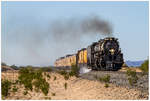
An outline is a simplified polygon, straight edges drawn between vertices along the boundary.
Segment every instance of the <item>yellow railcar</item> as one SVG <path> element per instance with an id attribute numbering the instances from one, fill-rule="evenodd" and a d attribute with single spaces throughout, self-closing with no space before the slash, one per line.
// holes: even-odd
<path id="1" fill-rule="evenodd" d="M 62 57 L 62 58 L 56 60 L 54 65 L 56 66 L 54 67 L 62 67 L 73 66 L 71 65 L 76 64 L 76 54 L 72 54 L 74 55 L 67 55 L 66 57 Z"/>

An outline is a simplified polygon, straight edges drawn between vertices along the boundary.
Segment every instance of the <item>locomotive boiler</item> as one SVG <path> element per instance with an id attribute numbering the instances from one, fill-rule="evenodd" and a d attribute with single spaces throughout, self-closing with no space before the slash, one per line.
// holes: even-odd
<path id="1" fill-rule="evenodd" d="M 86 48 L 84 48 L 80 50 L 75 54 L 65 56 L 60 58 L 55 61 L 55 66 L 58 67 L 71 67 L 71 65 L 76 65 L 80 67 L 84 67 L 91 68 L 93 70 L 117 70 L 121 69 L 123 62 L 123 54 L 121 52 L 121 48 L 120 50 L 118 39 L 113 37 L 106 37 L 108 38 L 101 39 L 97 42 L 95 42 L 90 45 Z"/>

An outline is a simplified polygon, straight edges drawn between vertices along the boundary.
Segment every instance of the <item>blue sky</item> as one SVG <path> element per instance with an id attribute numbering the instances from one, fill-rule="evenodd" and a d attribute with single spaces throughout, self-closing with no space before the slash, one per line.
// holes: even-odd
<path id="1" fill-rule="evenodd" d="M 113 36 L 119 39 L 121 49 L 124 55 L 124 60 L 144 60 L 148 58 L 149 52 L 149 48 L 148 44 L 149 38 L 149 21 L 148 6 L 149 8 L 148 2 L 103 2 L 101 1 L 97 2 L 2 2 L 2 61 L 10 65 L 14 64 L 19 65 L 52 65 L 57 58 L 65 55 L 74 53 L 78 50 L 91 44 L 92 42 L 97 41 L 101 38 L 105 37 L 101 35 L 85 36 L 81 36 L 80 42 L 76 42 L 76 40 L 71 40 L 71 45 L 69 41 L 59 42 L 58 39 L 53 39 L 53 34 L 49 31 L 51 26 L 50 23 L 56 20 L 60 20 L 64 21 L 68 19 L 74 18 L 76 19 L 81 18 L 85 18 L 88 16 L 93 16 L 95 15 L 107 21 L 112 24 L 113 28 Z M 62 39 L 60 36 L 60 40 Z"/>

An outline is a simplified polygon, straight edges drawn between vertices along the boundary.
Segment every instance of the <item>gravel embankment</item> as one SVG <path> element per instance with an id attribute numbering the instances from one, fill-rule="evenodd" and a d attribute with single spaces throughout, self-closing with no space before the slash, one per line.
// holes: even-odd
<path id="1" fill-rule="evenodd" d="M 95 76 L 100 77 L 102 77 L 106 75 L 110 75 L 110 83 L 115 84 L 117 86 L 123 86 L 127 88 L 134 88 L 140 90 L 140 91 L 148 93 L 148 84 L 149 86 L 148 81 L 148 75 L 146 75 L 142 76 L 142 73 L 137 73 L 138 79 L 137 84 L 136 82 L 135 86 L 131 86 L 129 83 L 128 78 L 126 74 L 126 72 L 114 71 L 90 71 L 90 72 L 80 75 L 81 78 L 91 80 L 97 80 L 95 77 Z"/>

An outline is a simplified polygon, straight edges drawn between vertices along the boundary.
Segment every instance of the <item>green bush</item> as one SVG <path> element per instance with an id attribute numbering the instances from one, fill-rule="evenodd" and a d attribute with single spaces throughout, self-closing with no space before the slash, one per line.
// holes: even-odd
<path id="1" fill-rule="evenodd" d="M 15 84 L 19 84 L 19 80 L 17 80 L 13 83 Z"/>
<path id="2" fill-rule="evenodd" d="M 74 76 L 75 72 L 74 74 L 71 70 L 69 73 L 70 78 L 72 76 Z"/>
<path id="3" fill-rule="evenodd" d="M 52 68 L 50 67 L 45 67 L 41 68 L 43 72 L 52 72 Z"/>
<path id="4" fill-rule="evenodd" d="M 54 77 L 54 81 L 57 79 L 55 75 Z"/>
<path id="5" fill-rule="evenodd" d="M 67 83 L 65 83 L 64 85 L 65 91 L 67 88 Z"/>
<path id="6" fill-rule="evenodd" d="M 64 79 L 67 80 L 69 79 L 69 74 L 65 74 L 67 75 L 64 75 Z"/>
<path id="7" fill-rule="evenodd" d="M 71 71 L 69 72 L 68 72 L 64 70 L 58 71 L 59 74 L 63 75 L 65 80 L 68 80 L 70 78 L 68 77 L 74 76 L 78 77 L 79 76 L 79 72 L 80 68 L 76 65 L 72 65 L 71 67 Z"/>
<path id="8" fill-rule="evenodd" d="M 62 75 L 66 75 L 68 73 L 64 70 L 60 70 L 62 71 L 57 72 Z"/>
<path id="9" fill-rule="evenodd" d="M 45 79 L 41 78 L 37 79 L 33 82 L 34 87 L 35 85 L 35 90 L 38 92 L 40 89 L 46 96 L 48 93 L 49 89 L 49 85 L 46 81 Z"/>
<path id="10" fill-rule="evenodd" d="M 15 86 L 14 85 L 12 91 L 15 92 L 19 91 L 17 90 L 19 89 Z"/>
<path id="11" fill-rule="evenodd" d="M 70 76 L 74 76 L 79 77 L 79 73 L 80 69 L 77 65 L 72 65 L 71 68 Z"/>
<path id="12" fill-rule="evenodd" d="M 21 69 L 20 69 L 19 73 L 19 77 L 18 78 L 21 84 L 24 84 L 24 87 L 27 89 L 32 91 L 33 87 L 32 86 L 32 80 L 34 79 L 34 75 L 35 76 L 32 68 L 23 68 Z"/>
<path id="13" fill-rule="evenodd" d="M 147 73 L 149 70 L 149 60 L 148 60 L 144 61 L 145 62 L 141 65 L 140 69 L 145 73 Z"/>
<path id="14" fill-rule="evenodd" d="M 28 94 L 28 91 L 24 91 L 23 94 L 26 95 Z"/>
<path id="15" fill-rule="evenodd" d="M 99 80 L 106 83 L 109 83 L 110 79 L 110 75 L 105 75 L 107 76 L 100 77 Z"/>
<path id="16" fill-rule="evenodd" d="M 63 75 L 65 80 L 68 80 L 69 78 L 69 73 L 64 70 L 62 70 L 58 72 L 59 74 Z"/>
<path id="17" fill-rule="evenodd" d="M 2 96 L 6 97 L 8 95 L 9 91 L 11 88 L 11 82 L 7 80 L 2 80 L 2 86 L 1 84 L 2 90 Z"/>
<path id="18" fill-rule="evenodd" d="M 132 86 L 137 83 L 138 78 L 136 74 L 136 71 L 134 70 L 128 69 L 126 73 L 128 77 L 129 84 Z"/>
<path id="19" fill-rule="evenodd" d="M 107 83 L 106 82 L 104 87 L 107 88 L 109 87 L 109 84 Z"/>
<path id="20" fill-rule="evenodd" d="M 47 77 L 50 79 L 52 77 L 48 74 L 47 73 Z"/>
<path id="21" fill-rule="evenodd" d="M 46 81 L 42 74 L 43 73 L 42 69 L 37 70 L 33 70 L 33 69 L 29 67 L 27 68 L 21 68 L 19 72 L 19 77 L 18 78 L 21 84 L 23 84 L 26 89 L 27 90 L 31 90 L 32 92 L 33 86 L 35 86 L 35 90 L 38 92 L 40 89 L 46 96 L 48 94 L 49 88 L 49 83 L 47 82 Z"/>
<path id="22" fill-rule="evenodd" d="M 47 95 L 49 91 L 49 84 L 46 82 L 45 81 L 42 85 L 41 89 L 44 94 Z"/>
<path id="23" fill-rule="evenodd" d="M 129 76 L 135 77 L 136 75 L 136 71 L 134 70 L 128 69 L 126 73 L 128 77 Z"/>

